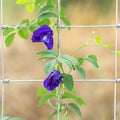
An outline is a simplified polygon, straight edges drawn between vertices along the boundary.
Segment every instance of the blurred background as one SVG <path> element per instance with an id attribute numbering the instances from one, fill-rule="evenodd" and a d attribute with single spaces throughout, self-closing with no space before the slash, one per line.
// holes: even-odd
<path id="1" fill-rule="evenodd" d="M 35 55 L 36 51 L 41 50 L 46 48 L 43 43 L 37 44 L 31 42 L 31 33 L 28 41 L 23 40 L 16 36 L 16 37 L 11 47 L 5 47 L 5 79 L 20 80 L 28 80 L 45 79 L 45 75 L 43 69 L 43 65 L 45 61 L 39 61 L 37 60 L 39 56 Z M 43 107 L 38 107 L 38 102 L 39 98 L 36 95 L 37 91 L 42 85 L 42 83 L 13 82 L 5 85 L 5 115 L 15 117 L 19 117 L 23 120 L 47 120 L 46 116 L 50 113 L 51 109 L 47 104 L 42 106 Z M 61 5 L 65 8 L 67 16 L 70 20 L 73 26 L 87 25 L 111 25 L 115 24 L 115 0 L 61 0 Z M 83 120 L 113 120 L 113 103 L 114 83 L 102 82 L 98 83 L 83 82 L 85 83 L 76 83 L 75 85 L 77 88 L 77 95 L 85 100 L 86 104 L 80 108 L 82 112 L 83 116 Z M 112 50 L 114 50 L 115 44 L 115 27 L 112 28 L 74 28 L 70 30 L 65 29 L 61 29 L 62 51 L 64 53 L 70 54 L 74 49 L 79 47 L 83 42 L 89 39 L 93 30 L 95 32 L 95 36 L 101 36 L 104 44 L 109 43 L 113 45 Z M 98 57 L 99 69 L 97 69 L 87 62 L 82 66 L 86 69 L 87 79 L 92 79 L 96 80 L 99 79 L 103 80 L 104 79 L 113 80 L 115 75 L 114 68 L 114 54 L 108 50 L 100 47 L 100 48 L 94 46 L 90 47 L 92 46 L 81 49 L 74 57 L 84 57 L 90 54 L 94 54 Z M 3 13 L 4 21 L 3 21 L 5 25 L 14 25 L 18 23 L 23 19 L 27 18 L 32 20 L 32 19 L 36 18 L 36 12 L 32 13 L 25 12 L 25 6 L 15 5 L 16 0 L 3 0 L 4 5 L 3 6 Z M 118 82 L 117 101 L 117 119 L 120 120 L 120 86 Z M 79 120 L 79 118 L 70 111 L 70 116 L 65 120 Z M 120 57 L 118 57 L 118 76 L 120 79 Z M 74 79 L 81 79 L 77 74 L 73 72 Z M 0 80 L 1 78 L 1 65 L 0 63 Z M 120 49 L 119 45 L 120 43 L 120 39 L 118 42 L 118 49 Z M 1 82 L 0 84 L 0 95 L 1 93 Z M 0 52 L 0 62 L 1 60 L 1 50 Z M 56 34 L 54 39 L 57 40 Z M 1 97 L 0 99 L 0 107 L 1 105 Z M 54 117 L 53 120 L 57 120 Z"/>

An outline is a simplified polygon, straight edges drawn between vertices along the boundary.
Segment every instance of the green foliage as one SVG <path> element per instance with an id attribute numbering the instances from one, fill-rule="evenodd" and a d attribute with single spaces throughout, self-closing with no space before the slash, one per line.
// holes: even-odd
<path id="1" fill-rule="evenodd" d="M 68 74 L 63 74 L 63 82 L 65 87 L 70 91 L 72 91 L 74 84 L 72 75 Z"/>
<path id="2" fill-rule="evenodd" d="M 119 57 L 120 55 L 120 51 L 115 51 L 115 52 Z"/>
<path id="3" fill-rule="evenodd" d="M 62 56 L 62 57 L 71 62 L 77 64 L 79 62 L 76 60 L 77 59 L 69 55 L 64 54 L 60 56 Z"/>
<path id="4" fill-rule="evenodd" d="M 102 38 L 100 37 L 95 37 L 95 39 L 94 39 L 96 43 L 96 44 L 100 45 L 102 42 Z"/>
<path id="5" fill-rule="evenodd" d="M 41 9 L 40 10 L 38 14 L 39 17 L 41 15 L 47 11 L 48 11 L 52 8 L 54 8 L 54 6 L 52 5 L 48 5 L 46 6 Z"/>
<path id="6" fill-rule="evenodd" d="M 58 62 L 65 65 L 69 67 L 70 70 L 74 70 L 74 66 L 73 65 L 69 60 L 64 58 L 65 57 L 59 57 L 58 60 Z"/>
<path id="7" fill-rule="evenodd" d="M 56 59 L 58 56 L 58 52 L 57 52 L 53 50 L 43 50 L 38 52 L 35 54 L 40 54 L 41 55 L 39 59 L 39 60 L 43 59 L 50 58 Z"/>
<path id="8" fill-rule="evenodd" d="M 26 5 L 26 10 L 29 12 L 33 12 L 35 8 L 35 5 L 33 4 L 30 4 Z"/>
<path id="9" fill-rule="evenodd" d="M 22 25 L 25 25 L 26 28 L 29 23 L 29 20 L 27 19 L 23 19 L 23 21 L 22 19 L 18 25 L 18 27 Z"/>
<path id="10" fill-rule="evenodd" d="M 78 65 L 75 65 L 75 68 L 77 72 L 81 77 L 84 81 L 86 78 L 86 74 L 83 68 Z"/>
<path id="11" fill-rule="evenodd" d="M 15 30 L 14 28 L 6 28 L 5 30 L 4 28 L 3 35 L 5 36 L 9 34 L 11 32 Z"/>
<path id="12" fill-rule="evenodd" d="M 79 65 L 82 65 L 84 63 L 85 59 L 86 58 L 79 57 L 78 60 Z"/>
<path id="13" fill-rule="evenodd" d="M 64 17 L 61 17 L 61 19 L 66 26 L 70 26 L 71 24 L 71 23 L 68 18 Z"/>
<path id="14" fill-rule="evenodd" d="M 51 5 L 56 6 L 56 3 L 55 5 L 56 1 L 57 0 L 47 0 L 47 5 Z"/>
<path id="15" fill-rule="evenodd" d="M 28 31 L 26 26 L 29 25 L 29 20 L 27 19 L 22 19 L 24 20 L 20 21 L 19 25 L 18 23 L 14 28 L 14 26 L 9 28 L 5 28 L 3 32 L 3 35 L 6 36 L 5 41 L 5 43 L 7 47 L 11 46 L 11 45 L 13 42 L 17 31 L 18 31 L 18 35 L 22 38 L 26 40 L 28 39 L 29 35 L 28 36 Z M 22 25 L 23 25 L 22 27 L 18 27 Z"/>
<path id="16" fill-rule="evenodd" d="M 11 44 L 12 44 L 16 33 L 11 33 L 13 34 L 8 35 L 5 40 L 5 43 L 8 48 Z"/>
<path id="17" fill-rule="evenodd" d="M 46 102 L 48 100 L 53 97 L 55 97 L 55 95 L 51 93 L 52 94 L 46 94 L 40 98 L 40 99 L 38 103 L 39 107 L 40 106 Z"/>
<path id="18" fill-rule="evenodd" d="M 38 21 L 38 25 L 41 26 L 45 24 L 46 25 L 50 25 L 51 21 L 48 19 L 44 19 L 40 21 Z"/>
<path id="19" fill-rule="evenodd" d="M 73 94 L 68 92 L 64 92 L 63 96 L 62 94 L 62 99 L 71 99 L 81 106 L 82 105 L 84 105 L 86 103 L 83 101 L 84 100 L 80 98 Z"/>
<path id="20" fill-rule="evenodd" d="M 104 44 L 105 48 L 110 49 L 112 46 L 112 44 L 105 44 L 105 46 Z"/>
<path id="21" fill-rule="evenodd" d="M 19 36 L 24 39 L 27 40 L 29 36 L 28 33 L 27 28 L 20 28 L 18 31 Z"/>
<path id="22" fill-rule="evenodd" d="M 52 117 L 57 114 L 57 110 L 55 110 L 52 112 L 51 113 L 48 117 L 48 120 L 51 120 Z"/>
<path id="23" fill-rule="evenodd" d="M 44 70 L 46 74 L 50 73 L 55 67 L 56 63 L 56 60 L 54 59 L 52 60 L 50 60 L 46 62 L 44 66 Z"/>
<path id="24" fill-rule="evenodd" d="M 91 63 L 97 68 L 99 67 L 97 61 L 97 59 L 95 55 L 88 55 L 85 59 Z"/>
<path id="25" fill-rule="evenodd" d="M 35 0 L 17 0 L 16 3 L 17 4 L 21 4 L 19 5 L 26 4 L 26 10 L 29 12 L 33 12 L 35 8 L 34 1 Z"/>
<path id="26" fill-rule="evenodd" d="M 65 9 L 62 7 L 61 6 L 60 15 L 61 20 L 66 26 L 70 26 L 71 24 L 70 20 L 65 16 Z M 68 29 L 70 29 L 69 27 Z"/>
<path id="27" fill-rule="evenodd" d="M 25 4 L 30 2 L 32 0 L 17 0 L 16 3 L 17 4 Z"/>
<path id="28" fill-rule="evenodd" d="M 81 119 L 82 115 L 82 114 L 79 108 L 76 104 L 72 103 L 70 103 L 68 104 L 73 111 L 78 114 Z"/>
<path id="29" fill-rule="evenodd" d="M 37 96 L 41 96 L 45 94 L 46 92 L 47 94 L 47 89 L 46 89 L 43 87 L 42 87 L 38 90 L 37 95 Z"/>
<path id="30" fill-rule="evenodd" d="M 35 0 L 34 4 L 36 5 L 34 6 L 40 6 L 46 1 L 44 0 Z"/>
<path id="31" fill-rule="evenodd" d="M 52 12 L 47 12 L 42 14 L 39 16 L 40 21 L 41 20 L 51 18 L 57 17 L 57 14 L 56 14 Z"/>

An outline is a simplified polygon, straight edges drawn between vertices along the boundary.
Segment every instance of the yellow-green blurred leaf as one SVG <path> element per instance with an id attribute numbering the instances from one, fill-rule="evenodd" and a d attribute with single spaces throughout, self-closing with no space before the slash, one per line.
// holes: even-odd
<path id="1" fill-rule="evenodd" d="M 33 4 L 30 4 L 26 5 L 26 10 L 29 12 L 33 12 L 35 8 L 35 5 Z"/>
<path id="2" fill-rule="evenodd" d="M 112 46 L 112 44 L 105 44 L 105 48 L 110 49 Z"/>
<path id="3" fill-rule="evenodd" d="M 95 40 L 96 44 L 100 45 L 102 42 L 102 38 L 100 37 L 95 37 Z"/>
<path id="4" fill-rule="evenodd" d="M 17 0 L 16 3 L 17 4 L 25 4 L 30 2 L 30 0 Z"/>
<path id="5" fill-rule="evenodd" d="M 120 55 L 120 51 L 115 51 L 115 52 L 119 57 Z"/>

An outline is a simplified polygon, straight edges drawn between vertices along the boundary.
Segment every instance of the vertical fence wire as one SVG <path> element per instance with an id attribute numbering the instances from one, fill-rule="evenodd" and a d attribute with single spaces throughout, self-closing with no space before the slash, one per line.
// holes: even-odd
<path id="1" fill-rule="evenodd" d="M 117 54 L 115 54 L 115 61 L 114 59 L 115 64 L 114 62 L 115 68 L 115 78 L 116 82 L 114 84 L 114 120 L 117 120 L 117 86 L 118 72 L 118 67 L 117 69 L 118 63 L 117 58 Z M 118 26 L 117 28 L 118 24 L 118 15 L 119 15 L 118 13 L 119 9 L 118 11 L 119 5 L 118 4 L 118 0 L 116 0 L 116 15 L 115 13 L 116 17 L 115 15 L 116 20 L 116 24 L 115 35 L 115 51 L 119 50 L 118 49 Z"/>
<path id="2" fill-rule="evenodd" d="M 3 29 L 3 0 L 0 0 L 0 17 L 1 31 L 2 29 L 1 36 L 1 44 L 2 42 L 1 47 L 1 59 L 2 73 L 2 100 L 1 113 L 2 120 L 4 120 L 4 97 L 5 91 L 4 78 L 4 67 L 5 69 L 4 64 L 4 57 L 5 59 L 4 54 L 4 42 Z"/>
<path id="3" fill-rule="evenodd" d="M 4 55 L 5 53 L 4 43 L 3 28 L 4 28 L 3 23 L 3 0 L 0 0 L 0 26 L 2 31 L 1 38 L 1 58 L 2 74 L 2 93 L 1 91 L 2 97 L 1 95 L 2 99 L 1 114 L 2 120 L 4 120 L 4 110 L 5 102 L 4 104 L 5 90 L 5 77 L 4 79 L 5 75 L 4 77 L 5 73 L 4 75 L 5 67 L 4 61 L 5 57 Z M 116 27 L 115 32 L 115 51 L 119 50 L 118 49 L 118 24 L 119 26 L 118 19 L 118 13 L 119 9 L 118 11 L 119 8 L 118 4 L 119 0 L 114 1 L 117 3 L 115 3 L 116 5 L 116 12 L 115 16 L 116 22 L 115 24 L 117 25 L 110 25 L 94 26 L 74 26 L 76 27 L 72 26 L 66 26 L 68 27 L 75 28 L 79 27 L 77 28 L 89 28 L 94 27 L 92 28 L 96 27 L 94 28 L 105 27 Z M 117 120 L 117 104 L 116 106 L 117 102 L 117 88 L 118 72 L 118 60 L 117 60 L 118 58 L 116 53 L 114 57 L 115 61 L 114 59 L 114 63 L 115 71 L 114 69 L 115 74 L 114 79 L 116 80 L 112 80 L 110 81 L 114 82 L 114 111 L 113 109 L 114 113 L 114 120 Z M 61 0 L 57 0 L 58 2 L 58 27 L 61 27 L 60 18 L 60 16 Z M 88 82 L 94 82 L 95 80 L 87 80 L 89 81 L 85 81 Z M 36 82 L 41 82 L 44 80 L 36 80 Z M 33 83 L 33 80 L 26 80 L 27 82 L 31 82 L 32 81 Z M 18 80 L 13 80 L 13 82 L 16 81 L 14 82 L 18 82 L 20 81 Z M 101 80 L 96 80 L 97 83 L 98 82 L 102 82 Z M 25 82 L 23 81 L 25 80 L 21 81 L 20 82 Z M 79 79 L 78 82 L 81 82 Z M 109 79 L 108 82 L 110 82 Z"/>

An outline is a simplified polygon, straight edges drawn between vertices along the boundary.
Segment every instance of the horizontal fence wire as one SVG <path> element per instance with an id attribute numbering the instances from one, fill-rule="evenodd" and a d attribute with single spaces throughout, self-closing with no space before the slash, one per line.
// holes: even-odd
<path id="1" fill-rule="evenodd" d="M 71 26 L 67 26 L 63 24 L 61 24 L 58 26 L 62 29 L 63 28 L 112 28 L 117 27 L 115 28 L 120 28 L 120 24 L 110 24 L 106 25 L 102 24 L 98 25 L 81 25 L 77 26 L 75 25 Z M 16 28 L 14 29 L 21 28 L 27 28 L 23 26 L 18 26 L 4 25 L 0 25 L 0 28 L 4 29 L 11 28 Z M 31 26 L 33 27 L 28 27 L 31 28 L 38 28 L 38 26 Z M 56 27 L 57 27 L 57 26 L 56 25 Z"/>
<path id="2" fill-rule="evenodd" d="M 2 31 L 1 38 L 1 43 L 2 41 L 1 48 L 1 57 L 2 73 L 2 80 L 1 78 L 0 82 L 2 86 L 1 89 L 3 90 L 1 91 L 2 97 L 1 95 L 2 99 L 1 114 L 1 115 L 3 119 L 1 120 L 4 120 L 4 106 L 5 106 L 4 102 L 5 86 L 6 83 L 18 83 L 27 82 L 25 83 L 32 82 L 43 82 L 43 80 L 22 80 L 16 79 L 18 80 L 6 79 L 4 77 L 4 68 L 5 70 L 4 63 L 4 58 L 5 60 L 4 51 L 5 53 L 4 48 L 4 41 L 3 30 L 9 28 L 22 28 L 25 26 L 15 26 L 7 25 L 3 25 L 3 0 L 0 0 L 0 27 Z M 119 50 L 118 49 L 118 28 L 120 28 L 120 24 L 118 22 L 118 7 L 119 9 L 118 2 L 120 1 L 116 0 L 116 17 L 115 15 L 116 20 L 115 24 L 107 24 L 103 25 L 105 24 L 99 25 L 81 25 L 77 26 L 75 25 L 71 26 L 61 25 L 60 20 L 59 21 L 59 26 L 61 29 L 70 28 L 83 28 L 87 29 L 92 28 L 116 28 L 115 31 L 115 51 Z M 116 53 L 115 55 L 115 62 L 114 64 L 115 68 L 114 73 L 115 71 L 115 78 L 113 79 L 95 79 L 79 80 L 74 80 L 74 82 L 87 82 L 91 83 L 96 82 L 106 82 L 110 83 L 110 82 L 114 83 L 114 111 L 113 110 L 114 114 L 114 120 L 117 120 L 117 110 L 116 112 L 117 106 L 117 99 L 116 101 L 117 95 L 117 83 L 120 83 L 120 78 L 118 78 L 118 63 L 117 58 L 118 60 Z M 59 6 L 58 13 L 60 14 L 59 12 L 61 7 L 60 2 L 62 0 L 57 0 L 59 1 L 58 8 Z M 36 27 L 35 25 L 34 27 Z"/>
<path id="3" fill-rule="evenodd" d="M 114 79 L 89 79 L 83 80 L 77 79 L 73 81 L 76 82 L 115 82 L 120 83 L 120 79 L 112 80 Z M 25 80 L 19 79 L 21 80 L 15 80 L 5 79 L 4 82 L 5 83 L 19 82 L 43 82 L 45 80 Z M 1 79 L 0 82 L 3 82 Z"/>

